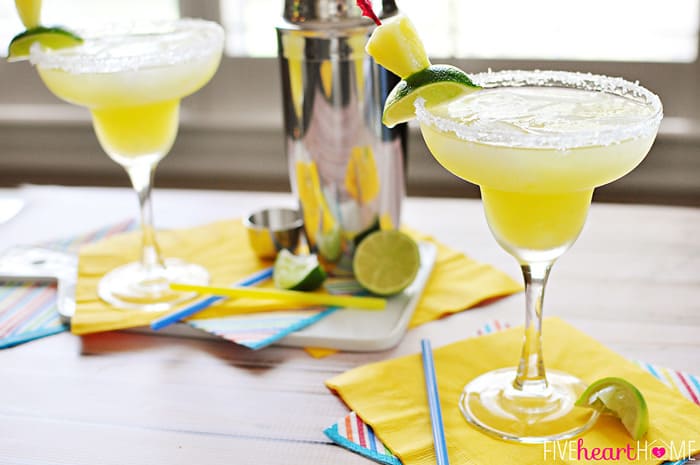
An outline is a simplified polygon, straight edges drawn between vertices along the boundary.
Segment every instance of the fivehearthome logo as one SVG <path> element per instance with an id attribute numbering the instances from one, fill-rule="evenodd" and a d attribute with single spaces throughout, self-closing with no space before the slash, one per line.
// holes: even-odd
<path id="1" fill-rule="evenodd" d="M 629 443 L 624 447 L 587 447 L 583 437 L 575 440 L 565 441 L 548 441 L 543 444 L 543 461 L 600 461 L 606 463 L 617 461 L 633 462 L 666 458 L 676 460 L 684 459 L 694 463 L 693 453 L 699 449 L 698 444 L 695 440 L 681 441 L 677 442 L 656 440 L 652 441 L 638 441 Z"/>

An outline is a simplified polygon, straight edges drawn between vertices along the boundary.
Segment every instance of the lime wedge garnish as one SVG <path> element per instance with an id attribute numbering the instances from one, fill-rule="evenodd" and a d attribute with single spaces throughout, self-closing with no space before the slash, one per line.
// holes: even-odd
<path id="1" fill-rule="evenodd" d="M 430 63 L 423 44 L 413 24 L 406 16 L 400 14 L 383 20 L 382 24 L 373 31 L 366 45 L 365 50 L 379 64 L 401 78 L 405 78 L 419 71 L 428 67 Z"/>
<path id="2" fill-rule="evenodd" d="M 420 256 L 417 244 L 411 237 L 397 230 L 384 230 L 374 232 L 365 237 L 356 249 L 353 261 L 353 270 L 356 279 L 362 287 L 375 294 L 383 296 L 393 295 L 402 291 L 412 283 L 420 267 Z"/>
<path id="3" fill-rule="evenodd" d="M 15 36 L 11 41 L 8 48 L 8 61 L 17 61 L 28 58 L 29 54 L 30 48 L 35 42 L 39 42 L 42 46 L 48 49 L 57 49 L 75 46 L 82 43 L 83 39 L 78 36 L 74 33 L 59 27 L 46 27 L 41 26 L 27 30 Z"/>
<path id="4" fill-rule="evenodd" d="M 585 406 L 593 408 L 604 414 L 614 415 L 619 418 L 633 439 L 638 440 L 648 431 L 649 422 L 647 404 L 641 392 L 629 382 L 621 378 L 613 377 L 608 377 L 596 381 L 590 385 L 576 402 L 576 406 Z"/>
<path id="5" fill-rule="evenodd" d="M 320 266 L 316 255 L 303 256 L 294 254 L 283 248 L 278 254 L 273 267 L 273 282 L 276 287 L 282 289 L 307 291 L 317 289 L 324 281 L 327 275 Z"/>
<path id="6" fill-rule="evenodd" d="M 433 65 L 416 73 L 401 81 L 395 86 L 386 99 L 382 121 L 388 127 L 392 127 L 398 124 L 415 118 L 415 111 L 414 102 L 419 97 L 424 98 L 429 106 L 436 105 L 460 96 L 480 89 L 480 87 L 474 84 L 466 73 L 452 65 Z"/>
<path id="7" fill-rule="evenodd" d="M 463 71 L 451 65 L 431 65 L 422 42 L 415 28 L 409 19 L 401 14 L 386 20 L 373 31 L 366 46 L 367 53 L 373 57 L 377 63 L 403 78 L 393 89 L 386 99 L 382 121 L 388 128 L 415 118 L 414 102 L 419 97 L 425 98 L 427 106 L 439 104 L 456 97 L 479 89 Z"/>

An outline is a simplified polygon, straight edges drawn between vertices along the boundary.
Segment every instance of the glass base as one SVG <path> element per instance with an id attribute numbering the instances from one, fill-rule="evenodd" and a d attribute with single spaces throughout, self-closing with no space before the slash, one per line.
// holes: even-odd
<path id="1" fill-rule="evenodd" d="M 111 271 L 100 280 L 98 287 L 98 294 L 101 299 L 110 304 L 121 309 L 127 310 L 149 312 L 156 312 L 169 310 L 182 303 L 195 297 L 197 293 L 174 291 L 170 289 L 169 284 L 174 282 L 201 285 L 206 285 L 209 281 L 209 273 L 201 266 L 187 263 L 177 259 L 166 259 L 164 268 L 147 269 L 140 263 L 134 262 L 119 267 Z"/>
<path id="2" fill-rule="evenodd" d="M 522 443 L 540 443 L 573 437 L 589 429 L 596 421 L 598 413 L 591 409 L 573 406 L 586 387 L 577 377 L 561 372 L 547 371 L 548 386 L 533 394 L 517 389 L 513 385 L 517 372 L 517 368 L 506 368 L 485 373 L 466 385 L 460 399 L 460 408 L 467 421 L 486 433 L 501 439 Z"/>

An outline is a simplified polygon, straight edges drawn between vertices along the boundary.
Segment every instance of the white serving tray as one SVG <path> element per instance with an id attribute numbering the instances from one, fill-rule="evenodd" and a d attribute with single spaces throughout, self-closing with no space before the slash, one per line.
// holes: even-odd
<path id="1" fill-rule="evenodd" d="M 319 347 L 349 351 L 365 352 L 386 350 L 398 344 L 405 333 L 416 306 L 433 268 L 437 254 L 436 246 L 426 242 L 418 242 L 421 261 L 421 266 L 413 283 L 401 293 L 388 299 L 387 308 L 379 311 L 353 309 L 347 308 L 340 309 L 316 323 L 302 330 L 292 333 L 273 345 L 296 347 Z M 218 337 L 182 323 L 176 323 L 156 332 L 147 327 L 131 328 L 125 331 L 156 335 L 222 340 Z"/>
<path id="2" fill-rule="evenodd" d="M 319 347 L 351 351 L 376 351 L 385 350 L 398 344 L 405 333 L 410 320 L 435 263 L 437 252 L 436 246 L 426 242 L 419 242 L 421 266 L 413 283 L 401 293 L 388 299 L 387 308 L 382 311 L 371 311 L 347 308 L 339 310 L 303 330 L 293 333 L 278 341 L 276 345 L 299 347 Z"/>

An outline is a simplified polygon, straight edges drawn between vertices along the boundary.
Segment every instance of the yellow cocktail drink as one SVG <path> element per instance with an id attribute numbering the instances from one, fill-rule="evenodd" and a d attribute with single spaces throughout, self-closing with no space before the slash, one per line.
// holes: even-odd
<path id="1" fill-rule="evenodd" d="M 498 71 L 469 75 L 452 65 L 431 65 L 417 32 L 406 16 L 382 23 L 372 34 L 366 48 L 379 64 L 397 73 L 402 79 L 391 91 L 384 105 L 383 120 L 389 126 L 417 118 L 424 138 L 434 158 L 451 173 L 480 186 L 487 222 L 498 243 L 519 262 L 525 285 L 525 324 L 521 354 L 517 366 L 489 371 L 467 381 L 458 404 L 467 422 L 498 439 L 524 443 L 541 443 L 569 438 L 589 429 L 601 411 L 577 406 L 577 401 L 587 388 L 584 382 L 570 373 L 545 369 L 541 340 L 544 294 L 549 273 L 556 260 L 574 243 L 585 222 L 594 188 L 624 176 L 644 159 L 654 140 L 663 114 L 660 98 L 638 84 L 606 76 L 560 71 Z M 370 7 L 358 0 L 364 10 Z"/>
<path id="2" fill-rule="evenodd" d="M 223 29 L 216 23 L 191 18 L 170 22 L 117 26 L 94 35 L 85 35 L 82 45 L 56 50 L 43 50 L 39 44 L 32 45 L 30 58 L 47 87 L 59 98 L 90 110 L 95 131 L 101 146 L 110 157 L 125 168 L 139 199 L 143 234 L 141 261 L 116 268 L 102 278 L 98 287 L 99 297 L 114 306 L 145 311 L 160 311 L 172 308 L 193 295 L 174 291 L 168 286 L 172 282 L 186 282 L 192 284 L 207 284 L 209 274 L 203 267 L 176 259 L 162 259 L 155 237 L 150 199 L 154 171 L 159 161 L 167 155 L 175 140 L 179 123 L 179 105 L 182 98 L 197 91 L 211 79 L 218 67 L 223 49 Z"/>
<path id="3" fill-rule="evenodd" d="M 452 173 L 480 186 L 485 212 L 492 232 L 502 247 L 517 257 L 526 260 L 556 257 L 573 243 L 584 225 L 594 187 L 608 183 L 628 173 L 642 161 L 654 140 L 655 132 L 632 134 L 620 128 L 628 128 L 653 116 L 654 108 L 632 99 L 608 93 L 568 88 L 523 86 L 519 87 L 497 87 L 473 93 L 433 108 L 420 110 L 423 136 L 436 160 Z M 477 135 L 473 140 L 463 138 L 466 133 Z"/>
<path id="4" fill-rule="evenodd" d="M 114 37 L 110 35 L 87 40 L 83 46 L 65 49 L 60 52 L 60 59 L 64 62 L 75 61 L 74 67 L 50 67 L 41 62 L 37 67 L 40 76 L 46 85 L 55 95 L 68 102 L 90 108 L 96 133 L 103 148 L 109 156 L 122 165 L 131 163 L 129 159 L 145 157 L 160 159 L 168 153 L 176 137 L 179 121 L 178 116 L 180 99 L 195 92 L 206 84 L 217 70 L 221 56 L 221 52 L 214 49 L 207 50 L 189 60 L 173 64 L 157 63 L 153 66 L 140 67 L 137 62 L 132 64 L 119 62 L 136 49 L 145 56 L 155 56 L 170 49 L 196 41 L 202 33 L 192 31 L 177 38 L 146 34 Z M 97 57 L 94 63 L 87 62 L 86 57 Z"/>
<path id="5" fill-rule="evenodd" d="M 469 76 L 482 89 L 427 107 L 424 101 L 416 100 L 416 113 L 424 139 L 436 160 L 452 173 L 480 186 L 487 222 L 498 243 L 519 261 L 525 281 L 526 316 L 522 352 L 518 366 L 485 373 L 467 383 L 460 399 L 460 407 L 466 419 L 480 429 L 498 438 L 519 442 L 538 443 L 571 437 L 588 429 L 597 418 L 590 409 L 577 408 L 573 405 L 585 388 L 585 383 L 570 374 L 545 369 L 540 341 L 544 291 L 551 267 L 559 256 L 573 244 L 584 225 L 594 189 L 627 174 L 643 160 L 654 141 L 662 115 L 661 103 L 655 95 L 638 85 L 618 78 L 551 71 L 503 71 Z"/>

